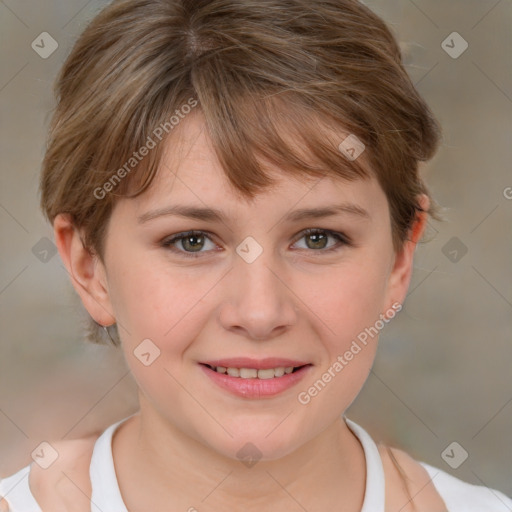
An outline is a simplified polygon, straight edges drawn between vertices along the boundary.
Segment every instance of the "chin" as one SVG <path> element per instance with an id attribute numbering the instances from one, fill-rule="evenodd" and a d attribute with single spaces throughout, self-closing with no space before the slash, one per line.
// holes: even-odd
<path id="1" fill-rule="evenodd" d="M 207 444 L 218 453 L 228 458 L 242 461 L 246 460 L 253 461 L 276 460 L 284 457 L 295 451 L 304 441 L 298 437 L 299 429 L 290 424 L 286 425 L 279 425 L 285 416 L 276 421 L 275 417 L 272 421 L 262 421 L 255 425 L 255 419 L 237 422 L 236 429 L 233 424 L 226 425 L 226 429 L 233 434 L 233 438 L 227 434 L 221 438 L 217 437 L 207 440 Z"/>

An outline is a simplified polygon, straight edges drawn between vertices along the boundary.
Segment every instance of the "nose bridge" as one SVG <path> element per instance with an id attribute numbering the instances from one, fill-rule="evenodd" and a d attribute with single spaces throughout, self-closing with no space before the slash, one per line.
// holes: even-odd
<path id="1" fill-rule="evenodd" d="M 227 302 L 223 308 L 221 319 L 226 329 L 243 329 L 250 338 L 263 339 L 272 337 L 274 332 L 281 331 L 284 326 L 292 325 L 295 321 L 295 311 L 292 292 L 285 284 L 285 275 L 280 276 L 280 269 L 284 268 L 274 256 L 274 252 L 270 249 L 264 249 L 253 237 L 247 237 L 236 249 L 237 254 L 235 258 Z"/>

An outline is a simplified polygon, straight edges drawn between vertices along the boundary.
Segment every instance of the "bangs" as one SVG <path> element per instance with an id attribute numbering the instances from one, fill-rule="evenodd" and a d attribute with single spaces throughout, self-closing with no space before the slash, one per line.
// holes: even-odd
<path id="1" fill-rule="evenodd" d="M 338 147 L 350 135 L 356 135 L 345 126 L 351 122 L 341 124 L 329 114 L 320 112 L 291 92 L 275 94 L 264 92 L 241 95 L 229 90 L 221 91 L 227 99 L 222 102 L 207 102 L 215 90 L 218 95 L 221 84 L 202 79 L 194 93 L 201 105 L 186 116 L 200 116 L 217 157 L 234 192 L 244 199 L 251 199 L 276 184 L 269 171 L 271 167 L 305 183 L 313 179 L 328 177 L 350 181 L 370 178 L 373 174 L 364 154 L 355 159 L 350 159 Z M 178 153 L 180 135 L 189 117 L 185 117 L 137 167 L 118 190 L 117 195 L 132 198 L 139 196 L 150 187 L 159 169 L 163 167 L 165 152 Z M 169 172 L 175 172 L 171 166 L 164 165 Z"/>

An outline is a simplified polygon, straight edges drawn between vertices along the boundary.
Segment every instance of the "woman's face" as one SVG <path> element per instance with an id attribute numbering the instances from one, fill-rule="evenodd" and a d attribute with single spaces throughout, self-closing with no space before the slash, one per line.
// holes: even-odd
<path id="1" fill-rule="evenodd" d="M 300 182 L 274 170 L 280 184 L 247 203 L 232 192 L 197 117 L 191 117 L 179 127 L 187 147 L 176 168 L 171 156 L 166 156 L 152 187 L 136 199 L 122 199 L 116 204 L 108 226 L 105 250 L 105 273 L 109 304 L 118 324 L 126 359 L 141 391 L 141 405 L 182 432 L 227 457 L 238 458 L 241 447 L 251 441 L 267 460 L 284 456 L 310 440 L 337 420 L 358 394 L 369 373 L 375 354 L 383 313 L 392 318 L 408 287 L 410 261 L 394 258 L 387 198 L 375 179 L 349 182 L 327 178 Z M 230 367 L 230 375 L 210 369 L 205 365 Z M 174 242 L 170 239 L 191 230 L 200 231 Z M 304 366 L 300 371 L 283 374 L 282 368 Z M 237 377 L 235 368 L 249 368 L 241 374 L 258 378 Z M 326 208 L 335 214 L 319 215 Z M 308 228 L 315 228 L 317 232 L 303 233 Z M 253 361 L 236 361 L 242 357 Z"/>

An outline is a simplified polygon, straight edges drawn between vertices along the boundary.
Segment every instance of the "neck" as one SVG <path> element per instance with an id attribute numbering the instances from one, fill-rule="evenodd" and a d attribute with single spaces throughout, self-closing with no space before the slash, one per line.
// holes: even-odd
<path id="1" fill-rule="evenodd" d="M 238 509 L 243 505 L 244 510 L 294 510 L 305 509 L 311 512 L 328 508 L 359 511 L 363 502 L 366 465 L 362 446 L 341 417 L 315 437 L 284 457 L 271 460 L 259 460 L 251 464 L 222 455 L 204 443 L 191 437 L 156 413 L 154 409 L 141 401 L 141 411 L 120 426 L 113 439 L 113 455 L 121 493 L 129 510 L 168 510 L 169 503 L 181 510 L 211 510 Z"/>

